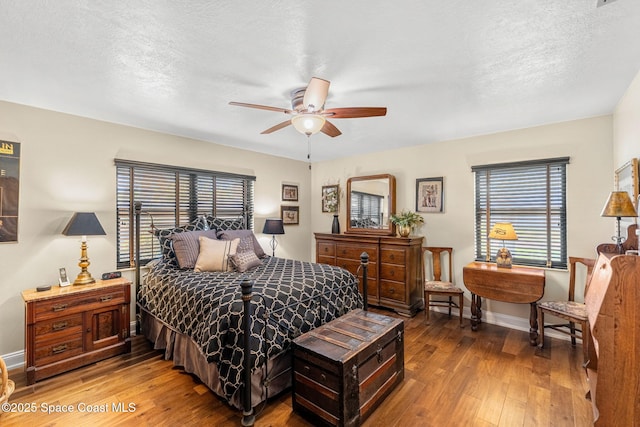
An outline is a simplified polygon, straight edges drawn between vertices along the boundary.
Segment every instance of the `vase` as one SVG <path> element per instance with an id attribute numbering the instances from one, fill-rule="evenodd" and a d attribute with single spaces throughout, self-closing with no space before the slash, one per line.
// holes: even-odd
<path id="1" fill-rule="evenodd" d="M 332 230 L 332 234 L 340 234 L 340 226 L 339 219 L 337 214 L 334 214 L 333 217 Z"/>
<path id="2" fill-rule="evenodd" d="M 410 235 L 411 231 L 411 226 L 407 225 L 398 225 L 398 234 L 402 237 L 407 237 Z"/>

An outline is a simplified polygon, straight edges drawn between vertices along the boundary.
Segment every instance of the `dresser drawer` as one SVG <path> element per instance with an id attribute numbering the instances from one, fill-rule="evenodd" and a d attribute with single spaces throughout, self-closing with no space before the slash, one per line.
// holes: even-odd
<path id="1" fill-rule="evenodd" d="M 340 258 L 346 258 L 356 260 L 359 264 L 361 255 L 364 251 L 369 255 L 369 262 L 377 262 L 377 248 L 370 246 L 348 245 L 336 244 L 336 256 Z"/>
<path id="2" fill-rule="evenodd" d="M 81 334 L 83 325 L 83 316 L 81 312 L 73 315 L 37 322 L 34 327 L 35 336 L 37 341 L 51 339 L 51 336 L 58 336 L 76 334 Z"/>
<path id="3" fill-rule="evenodd" d="M 123 287 L 112 287 L 90 291 L 71 294 L 66 296 L 53 299 L 45 299 L 34 302 L 35 320 L 37 321 L 60 317 L 68 313 L 77 313 L 89 309 L 93 306 L 101 306 L 106 303 L 113 304 L 120 304 L 125 302 L 125 296 Z"/>
<path id="4" fill-rule="evenodd" d="M 334 256 L 335 254 L 335 244 L 331 243 L 323 243 L 319 242 L 317 246 L 317 256 Z"/>
<path id="5" fill-rule="evenodd" d="M 347 270 L 353 274 L 358 277 L 362 277 L 362 270 L 358 271 L 361 266 L 360 261 L 349 259 L 337 258 L 335 264 L 337 266 L 343 268 Z M 368 267 L 368 277 L 373 279 L 377 278 L 377 268 L 376 263 L 369 262 Z"/>
<path id="6" fill-rule="evenodd" d="M 380 263 L 387 263 L 401 265 L 405 265 L 405 251 L 396 249 L 381 249 L 380 254 Z"/>
<path id="7" fill-rule="evenodd" d="M 82 335 L 74 337 L 66 337 L 66 339 L 54 340 L 38 343 L 35 353 L 35 365 L 38 366 L 45 365 L 72 357 L 83 353 L 83 339 Z"/>
<path id="8" fill-rule="evenodd" d="M 401 282 L 397 282 L 384 280 L 380 280 L 380 298 L 392 299 L 398 301 L 405 302 L 405 284 Z"/>
<path id="9" fill-rule="evenodd" d="M 383 279 L 401 282 L 404 282 L 405 279 L 406 269 L 404 265 L 386 264 L 381 264 L 380 269 L 380 278 Z"/>

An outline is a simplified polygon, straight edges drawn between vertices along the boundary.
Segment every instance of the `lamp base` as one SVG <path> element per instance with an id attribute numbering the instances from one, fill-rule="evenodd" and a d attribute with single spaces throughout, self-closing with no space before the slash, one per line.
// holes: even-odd
<path id="1" fill-rule="evenodd" d="M 496 263 L 498 268 L 512 268 L 512 259 L 510 251 L 505 247 L 504 247 L 500 249 L 499 249 L 496 256 Z"/>
<path id="2" fill-rule="evenodd" d="M 79 273 L 77 277 L 73 283 L 73 285 L 86 285 L 95 283 L 95 280 L 88 271 L 81 271 L 83 272 Z"/>
<path id="3" fill-rule="evenodd" d="M 87 256 L 87 246 L 86 241 L 83 241 L 81 247 L 81 256 L 80 261 L 78 265 L 81 269 L 81 271 L 78 275 L 76 279 L 73 283 L 73 285 L 86 285 L 90 284 L 95 283 L 95 281 L 87 269 L 90 264 L 89 260 Z"/>

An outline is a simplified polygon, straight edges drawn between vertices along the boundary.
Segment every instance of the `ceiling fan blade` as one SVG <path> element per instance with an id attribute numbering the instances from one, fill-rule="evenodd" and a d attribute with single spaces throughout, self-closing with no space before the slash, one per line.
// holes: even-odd
<path id="1" fill-rule="evenodd" d="M 341 131 L 331 123 L 329 121 L 325 121 L 325 123 L 321 129 L 321 132 L 331 137 L 335 137 L 341 135 Z"/>
<path id="2" fill-rule="evenodd" d="M 276 131 L 281 129 L 287 126 L 291 125 L 291 120 L 287 120 L 285 121 L 280 123 L 270 128 L 265 130 L 266 131 L 261 132 L 261 134 L 269 134 Z"/>
<path id="3" fill-rule="evenodd" d="M 387 111 L 387 107 L 347 107 L 345 108 L 334 108 L 325 110 L 321 113 L 328 116 L 332 118 L 360 118 L 378 116 L 385 116 Z"/>
<path id="4" fill-rule="evenodd" d="M 233 102 L 229 102 L 230 105 L 245 107 L 259 109 L 272 111 L 285 113 L 286 114 L 292 114 L 293 112 L 292 110 L 283 108 L 267 106 L 255 104 L 236 102 L 231 101 Z"/>
<path id="5" fill-rule="evenodd" d="M 305 94 L 303 100 L 303 105 L 305 109 L 308 109 L 310 105 L 313 106 L 313 111 L 320 111 L 324 106 L 328 93 L 330 82 L 326 80 L 315 77 L 313 77 L 310 81 L 305 91 Z"/>

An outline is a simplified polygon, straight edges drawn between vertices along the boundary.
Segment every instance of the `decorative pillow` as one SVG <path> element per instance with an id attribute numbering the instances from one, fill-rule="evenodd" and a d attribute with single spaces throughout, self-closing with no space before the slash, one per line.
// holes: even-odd
<path id="1" fill-rule="evenodd" d="M 201 236 L 213 239 L 217 239 L 215 230 L 200 230 L 174 234 L 170 237 L 179 267 L 183 269 L 193 269 L 194 267 L 200 251 L 199 238 Z"/>
<path id="2" fill-rule="evenodd" d="M 258 258 L 265 258 L 266 254 L 257 240 L 254 234 L 251 230 L 230 230 L 226 231 L 218 231 L 217 238 L 223 240 L 230 240 L 236 238 L 241 238 L 250 237 L 253 245 L 253 250 Z"/>
<path id="3" fill-rule="evenodd" d="M 194 223 L 179 227 L 164 229 L 155 229 L 154 234 L 158 239 L 160 244 L 163 258 L 169 261 L 173 261 L 177 264 L 176 256 L 173 247 L 171 238 L 174 234 L 181 233 L 188 231 L 203 230 L 202 225 L 199 221 Z"/>
<path id="4" fill-rule="evenodd" d="M 244 218 L 241 217 L 237 218 L 220 218 L 211 216 L 207 216 L 206 220 L 210 229 L 215 229 L 219 231 L 226 230 L 240 230 L 244 229 Z"/>
<path id="5" fill-rule="evenodd" d="M 200 251 L 193 270 L 197 272 L 214 271 L 228 271 L 229 267 L 229 254 L 235 254 L 240 239 L 228 240 L 214 240 L 203 236 L 199 236 Z"/>
<path id="6" fill-rule="evenodd" d="M 250 269 L 258 266 L 262 264 L 262 261 L 256 256 L 255 252 L 251 249 L 252 250 L 242 252 L 238 251 L 234 254 L 229 257 L 232 264 L 237 272 L 243 273 Z"/>

